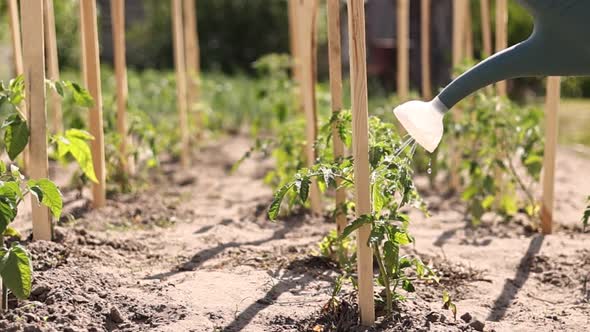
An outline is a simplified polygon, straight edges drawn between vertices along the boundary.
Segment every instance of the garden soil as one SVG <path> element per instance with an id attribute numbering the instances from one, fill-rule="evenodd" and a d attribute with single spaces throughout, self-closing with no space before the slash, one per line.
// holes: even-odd
<path id="1" fill-rule="evenodd" d="M 27 301 L 10 300 L 11 311 L 0 315 L 0 331 L 330 331 L 325 326 L 331 324 L 343 331 L 363 331 L 354 325 L 357 318 L 354 296 L 349 286 L 345 286 L 339 307 L 326 307 L 339 271 L 335 264 L 317 254 L 319 240 L 335 226 L 325 218 L 312 218 L 303 212 L 273 224 L 264 215 L 273 193 L 263 182 L 264 173 L 273 165 L 267 160 L 249 160 L 237 172 L 231 173 L 231 166 L 250 147 L 247 139 L 233 137 L 201 148 L 190 169 L 183 171 L 174 163 L 163 163 L 163 176 L 154 176 L 150 186 L 136 194 L 115 196 L 101 211 L 88 211 L 87 200 L 78 198 L 76 192 L 66 192 L 66 212 L 78 218 L 62 218 L 55 243 L 40 241 L 26 244 L 33 255 L 35 274 L 31 299 Z M 590 193 L 590 161 L 563 147 L 558 153 L 556 219 L 559 224 L 554 235 L 543 237 L 532 231 L 524 219 L 518 217 L 508 223 L 499 223 L 490 215 L 481 227 L 474 229 L 466 227 L 463 204 L 428 187 L 425 179 L 416 179 L 432 211 L 430 219 L 413 212 L 412 232 L 417 242 L 406 251 L 433 265 L 441 277 L 439 285 L 417 284 L 417 292 L 400 305 L 393 320 L 383 321 L 368 331 L 588 331 L 590 324 L 590 234 L 583 234 L 578 224 L 583 210 L 584 196 Z M 457 316 L 442 307 L 442 292 L 448 290 L 457 306 Z M 16 225 L 26 234 L 30 233 L 28 212 L 23 210 Z"/>

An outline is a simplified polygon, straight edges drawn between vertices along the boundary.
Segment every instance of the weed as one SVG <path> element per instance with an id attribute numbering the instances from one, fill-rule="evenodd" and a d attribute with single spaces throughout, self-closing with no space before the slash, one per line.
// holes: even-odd
<path id="1" fill-rule="evenodd" d="M 587 199 L 587 203 L 588 205 L 586 208 L 583 216 L 582 219 L 583 230 L 585 231 L 588 226 L 590 223 L 590 195 Z"/>
<path id="2" fill-rule="evenodd" d="M 455 320 L 456 320 L 457 312 L 457 307 L 455 303 L 453 302 L 452 297 L 448 291 L 444 290 L 442 299 L 443 301 L 443 309 L 445 309 L 451 311 Z"/>

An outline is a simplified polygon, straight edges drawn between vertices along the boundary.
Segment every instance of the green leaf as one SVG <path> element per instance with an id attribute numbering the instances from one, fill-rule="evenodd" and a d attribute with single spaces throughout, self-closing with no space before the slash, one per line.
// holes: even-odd
<path id="1" fill-rule="evenodd" d="M 395 242 L 402 246 L 409 244 L 412 242 L 411 238 L 408 233 L 402 232 L 396 232 L 395 235 Z"/>
<path id="2" fill-rule="evenodd" d="M 93 182 L 98 183 L 98 180 L 95 174 L 91 151 L 87 141 L 95 138 L 85 131 L 76 129 L 70 129 L 66 131 L 65 135 L 59 135 L 55 136 L 55 140 L 57 143 L 58 156 L 63 157 L 69 153 L 76 161 L 85 175 Z"/>
<path id="3" fill-rule="evenodd" d="M 399 257 L 399 248 L 396 244 L 391 241 L 386 241 L 383 247 L 384 255 L 384 264 L 387 270 L 387 272 L 392 273 L 398 272 L 401 269 Z"/>
<path id="4" fill-rule="evenodd" d="M 82 107 L 90 107 L 94 106 L 94 101 L 92 97 L 88 91 L 76 83 L 69 81 L 64 81 L 64 86 L 68 88 L 71 91 L 75 104 Z"/>
<path id="5" fill-rule="evenodd" d="M 375 182 L 372 186 L 372 200 L 373 210 L 375 214 L 379 214 L 383 208 L 385 204 L 385 198 L 382 191 L 381 190 L 381 182 Z"/>
<path id="6" fill-rule="evenodd" d="M 451 298 L 450 295 L 447 290 L 444 290 L 443 293 L 443 297 L 442 295 L 443 301 L 443 303 L 446 304 L 450 302 L 451 302 Z"/>
<path id="7" fill-rule="evenodd" d="M 68 138 L 78 138 L 86 141 L 90 141 L 95 139 L 95 137 L 88 132 L 84 130 L 73 128 L 71 129 L 66 130 L 65 135 Z"/>
<path id="8" fill-rule="evenodd" d="M 12 197 L 0 196 L 0 233 L 4 233 L 8 226 L 15 218 L 17 214 L 17 208 L 15 199 Z"/>
<path id="9" fill-rule="evenodd" d="M 278 216 L 280 212 L 280 207 L 283 200 L 287 192 L 292 188 L 294 184 L 292 183 L 288 183 L 290 184 L 285 185 L 278 190 L 275 194 L 272 202 L 269 208 L 268 212 L 268 216 L 270 220 L 275 221 Z"/>
<path id="10" fill-rule="evenodd" d="M 298 181 L 297 180 L 296 185 L 299 191 L 299 196 L 303 203 L 304 202 L 308 199 L 311 181 L 309 177 L 304 177 Z"/>
<path id="11" fill-rule="evenodd" d="M 46 206 L 50 209 L 52 213 L 55 218 L 59 218 L 61 215 L 63 204 L 62 195 L 57 186 L 51 181 L 47 179 L 41 179 L 39 180 L 29 180 L 27 184 L 31 191 L 35 193 L 42 204 Z"/>
<path id="12" fill-rule="evenodd" d="M 19 299 L 25 299 L 29 297 L 31 291 L 32 277 L 32 270 L 33 270 L 29 254 L 24 247 L 15 243 L 14 242 L 10 249 L 5 253 L 0 261 L 0 275 L 6 287 Z"/>
<path id="13" fill-rule="evenodd" d="M 349 236 L 353 232 L 358 229 L 365 225 L 370 224 L 374 221 L 373 217 L 369 215 L 363 215 L 355 220 L 349 225 L 344 229 L 340 237 L 342 239 L 343 239 Z"/>
<path id="14" fill-rule="evenodd" d="M 17 200 L 18 199 L 23 197 L 21 189 L 19 185 L 20 184 L 15 181 L 9 181 L 5 182 L 0 182 L 0 196 L 5 197 L 7 197 L 11 199 L 11 201 L 16 202 Z"/>
<path id="15" fill-rule="evenodd" d="M 38 202 L 42 202 L 43 200 L 43 192 L 41 188 L 37 186 L 34 186 L 29 188 L 31 193 L 37 198 Z"/>
<path id="16" fill-rule="evenodd" d="M 411 281 L 407 279 L 404 279 L 402 283 L 402 287 L 405 291 L 410 292 L 415 292 L 415 288 Z"/>
<path id="17" fill-rule="evenodd" d="M 18 239 L 21 239 L 22 237 L 22 236 L 19 231 L 15 229 L 12 227 L 8 226 L 4 231 L 2 235 L 5 237 L 10 237 Z"/>
<path id="18" fill-rule="evenodd" d="M 63 98 L 64 96 L 64 87 L 63 82 L 61 82 L 57 81 L 53 86 L 54 87 L 56 92 Z"/>
<path id="19" fill-rule="evenodd" d="M 2 127 L 6 129 L 4 137 L 7 153 L 11 160 L 15 160 L 18 156 L 25 148 L 29 141 L 29 135 L 30 135 L 28 126 L 25 120 L 18 114 L 14 114 L 6 119 Z"/>
<path id="20" fill-rule="evenodd" d="M 495 200 L 495 197 L 491 195 L 488 195 L 482 202 L 482 207 L 487 210 L 491 208 Z"/>
<path id="21" fill-rule="evenodd" d="M 515 215 L 518 211 L 518 204 L 517 197 L 513 195 L 509 194 L 506 194 L 502 196 L 501 201 L 501 205 L 502 209 L 506 214 L 510 216 Z"/>

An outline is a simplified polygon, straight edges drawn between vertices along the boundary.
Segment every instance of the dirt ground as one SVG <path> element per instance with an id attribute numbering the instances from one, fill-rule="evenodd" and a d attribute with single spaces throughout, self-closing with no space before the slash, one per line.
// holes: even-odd
<path id="1" fill-rule="evenodd" d="M 57 230 L 58 240 L 53 243 L 40 241 L 28 244 L 34 258 L 35 278 L 30 301 L 10 302 L 12 310 L 0 316 L 0 331 L 322 331 L 320 312 L 330 295 L 339 271 L 333 263 L 317 255 L 317 243 L 334 226 L 323 219 L 300 214 L 276 223 L 269 222 L 264 214 L 273 193 L 261 181 L 271 163 L 259 160 L 247 161 L 235 174 L 229 174 L 230 167 L 248 147 L 248 141 L 240 138 L 228 138 L 201 149 L 191 170 L 179 171 L 175 164 L 163 164 L 164 176 L 154 178 L 152 187 L 137 194 L 117 196 L 102 210 L 88 212 L 86 201 L 75 198 L 75 192 L 66 194 L 66 211 L 80 218 L 65 218 Z M 430 219 L 415 213 L 412 228 L 417 243 L 409 250 L 432 264 L 442 277 L 438 286 L 418 285 L 418 292 L 401 305 L 395 320 L 381 324 L 372 331 L 587 331 L 590 324 L 590 234 L 583 234 L 577 225 L 583 210 L 584 197 L 590 194 L 590 161 L 563 147 L 558 156 L 556 220 L 561 225 L 554 235 L 544 237 L 528 231 L 519 219 L 505 225 L 490 220 L 477 230 L 466 228 L 462 205 L 429 189 L 423 191 L 433 213 Z M 353 304 L 328 318 L 341 320 L 341 331 L 362 330 L 347 325 L 355 316 Z M 444 289 L 450 290 L 458 309 L 457 318 L 442 308 L 441 296 Z M 27 233 L 27 212 L 21 214 L 17 225 Z M 354 303 L 354 294 L 350 294 L 350 303 Z"/>

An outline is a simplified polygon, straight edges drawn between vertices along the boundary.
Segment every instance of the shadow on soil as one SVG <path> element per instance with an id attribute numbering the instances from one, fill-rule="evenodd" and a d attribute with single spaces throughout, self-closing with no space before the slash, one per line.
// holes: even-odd
<path id="1" fill-rule="evenodd" d="M 258 313 L 276 302 L 281 295 L 288 292 L 294 292 L 297 290 L 303 290 L 310 283 L 318 280 L 318 276 L 312 275 L 310 270 L 316 270 L 320 273 L 337 267 L 323 258 L 311 256 L 299 259 L 293 261 L 284 269 L 288 271 L 288 276 L 279 280 L 265 295 L 251 304 L 240 313 L 235 316 L 234 320 L 227 325 L 223 330 L 225 332 L 236 332 L 241 331 L 251 323 Z M 333 284 L 334 279 L 322 273 L 321 278 Z"/>
<path id="2" fill-rule="evenodd" d="M 533 237 L 529 245 L 529 247 L 526 253 L 521 260 L 518 266 L 516 276 L 512 279 L 507 279 L 505 283 L 501 294 L 495 301 L 487 320 L 496 322 L 501 320 L 505 315 L 508 309 L 518 293 L 528 279 L 531 271 L 531 263 L 533 259 L 539 252 L 544 241 L 544 237 L 542 235 L 538 235 Z"/>
<path id="3" fill-rule="evenodd" d="M 190 260 L 175 267 L 170 271 L 145 277 L 145 279 L 165 279 L 177 274 L 195 270 L 201 266 L 206 262 L 229 248 L 237 248 L 243 246 L 256 246 L 275 240 L 284 239 L 285 237 L 291 230 L 301 226 L 305 222 L 303 216 L 294 216 L 280 223 L 280 228 L 274 231 L 272 235 L 266 238 L 254 241 L 236 242 L 234 241 L 226 243 L 222 243 L 214 247 L 202 250 L 194 255 Z M 201 234 L 208 231 L 207 226 L 204 227 L 194 232 L 194 234 Z M 223 220 L 220 224 L 224 224 Z"/>

